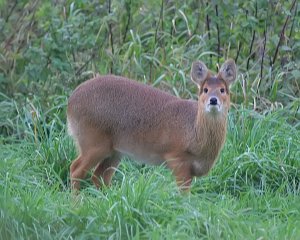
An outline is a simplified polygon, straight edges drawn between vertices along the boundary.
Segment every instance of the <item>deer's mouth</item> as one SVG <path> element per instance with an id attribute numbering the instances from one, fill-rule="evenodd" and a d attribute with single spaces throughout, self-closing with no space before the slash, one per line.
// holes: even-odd
<path id="1" fill-rule="evenodd" d="M 206 107 L 206 112 L 217 113 L 222 111 L 222 108 L 220 104 L 207 104 Z"/>

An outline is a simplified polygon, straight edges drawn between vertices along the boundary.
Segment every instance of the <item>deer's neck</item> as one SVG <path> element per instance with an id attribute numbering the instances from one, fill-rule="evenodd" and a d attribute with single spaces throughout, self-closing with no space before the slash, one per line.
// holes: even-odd
<path id="1" fill-rule="evenodd" d="M 200 151 L 212 155 L 211 157 L 218 155 L 225 141 L 227 124 L 227 113 L 215 114 L 208 113 L 201 110 L 198 110 L 195 127 L 196 139 L 198 146 Z"/>

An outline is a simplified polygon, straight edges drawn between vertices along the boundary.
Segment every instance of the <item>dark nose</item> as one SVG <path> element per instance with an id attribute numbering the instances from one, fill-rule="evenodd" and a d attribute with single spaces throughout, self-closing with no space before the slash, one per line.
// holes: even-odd
<path id="1" fill-rule="evenodd" d="M 210 104 L 213 105 L 217 105 L 218 101 L 217 98 L 213 97 L 210 99 Z"/>

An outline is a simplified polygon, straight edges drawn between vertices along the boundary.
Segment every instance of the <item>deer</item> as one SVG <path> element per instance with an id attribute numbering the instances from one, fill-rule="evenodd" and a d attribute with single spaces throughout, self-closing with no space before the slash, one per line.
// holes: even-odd
<path id="1" fill-rule="evenodd" d="M 193 61 L 190 74 L 191 79 L 198 87 L 198 100 L 183 99 L 153 87 L 121 76 L 109 75 L 97 76 L 80 84 L 69 97 L 67 109 L 67 121 L 69 133 L 75 141 L 80 154 L 71 164 L 70 169 L 71 189 L 76 191 L 80 189 L 80 182 L 86 178 L 88 172 L 94 168 L 91 178 L 97 188 L 111 185 L 112 178 L 123 156 L 127 156 L 139 162 L 155 165 L 164 165 L 172 171 L 179 189 L 183 191 L 190 191 L 191 184 L 194 177 L 205 176 L 214 165 L 223 147 L 226 138 L 228 113 L 230 106 L 230 96 L 229 87 L 236 79 L 236 65 L 233 59 L 229 59 L 222 64 L 217 74 L 212 73 L 202 61 Z"/>

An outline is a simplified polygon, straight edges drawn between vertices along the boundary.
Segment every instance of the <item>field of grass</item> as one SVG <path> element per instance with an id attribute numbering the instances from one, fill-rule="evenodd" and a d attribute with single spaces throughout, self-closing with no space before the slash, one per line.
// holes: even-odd
<path id="1" fill-rule="evenodd" d="M 38 1 L 0 1 L 0 239 L 205 239 L 299 239 L 300 233 L 300 33 L 300 7 L 298 1 L 195 1 L 191 0 L 181 1 L 94 0 Z M 66 106 L 68 97 L 77 85 L 95 74 L 113 73 L 129 77 L 164 90 L 182 98 L 196 99 L 197 88 L 188 80 L 191 63 L 196 60 L 204 61 L 213 71 L 229 57 L 234 58 L 239 69 L 238 81 L 232 88 L 232 105 L 229 116 L 227 141 L 217 163 L 208 175 L 194 180 L 190 194 L 180 193 L 169 170 L 162 166 L 157 167 L 141 165 L 124 158 L 114 177 L 112 187 L 96 191 L 89 178 L 83 184 L 83 188 L 77 197 L 70 192 L 69 167 L 76 154 L 76 149 L 66 130 Z"/>
<path id="2" fill-rule="evenodd" d="M 163 167 L 140 166 L 125 158 L 114 178 L 112 187 L 101 191 L 96 190 L 88 179 L 79 196 L 72 195 L 68 185 L 68 166 L 76 154 L 71 140 L 65 133 L 64 128 L 60 133 L 50 129 L 45 139 L 22 141 L 18 143 L 1 145 L 0 150 L 1 156 L 0 177 L 0 231 L 1 239 L 121 239 L 182 239 L 187 238 L 220 239 L 297 239 L 300 235 L 300 160 L 300 133 L 299 124 L 293 128 L 286 120 L 285 111 L 276 111 L 262 115 L 249 111 L 237 109 L 230 115 L 228 139 L 219 161 L 209 175 L 193 182 L 191 194 L 179 193 L 173 178 L 168 170 Z M 28 136 L 35 133 L 28 129 Z M 56 129 L 54 120 L 51 125 Z"/>

